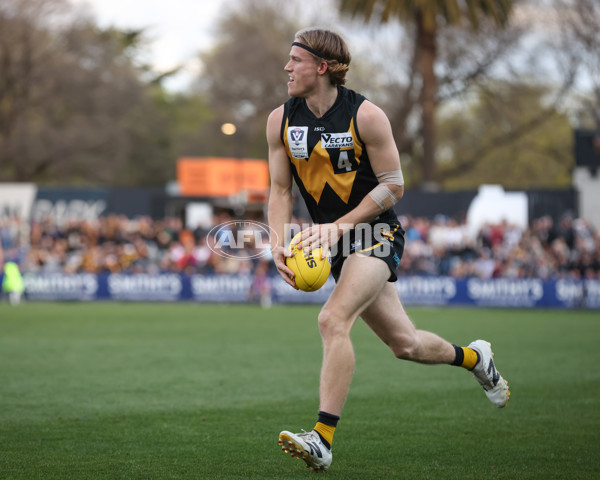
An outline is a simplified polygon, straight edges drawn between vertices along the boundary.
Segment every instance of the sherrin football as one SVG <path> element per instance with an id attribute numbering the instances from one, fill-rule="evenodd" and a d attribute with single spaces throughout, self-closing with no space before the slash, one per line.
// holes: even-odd
<path id="1" fill-rule="evenodd" d="M 292 256 L 286 258 L 286 264 L 295 274 L 294 280 L 298 289 L 308 292 L 316 291 L 324 285 L 329 275 L 331 267 L 328 258 L 321 259 L 321 246 L 309 252 L 297 249 L 296 245 L 300 240 L 301 233 L 298 233 L 291 241 L 289 246 Z"/>

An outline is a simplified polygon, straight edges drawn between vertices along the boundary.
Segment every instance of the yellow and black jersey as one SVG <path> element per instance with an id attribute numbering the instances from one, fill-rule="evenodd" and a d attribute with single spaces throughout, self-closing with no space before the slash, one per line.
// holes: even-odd
<path id="1" fill-rule="evenodd" d="M 365 146 L 360 137 L 356 119 L 357 111 L 366 97 L 339 85 L 337 99 L 332 107 L 319 119 L 311 112 L 303 98 L 292 97 L 285 103 L 281 131 L 281 139 L 285 146 L 292 168 L 292 173 L 306 204 L 313 221 L 317 223 L 331 223 L 356 207 L 361 201 L 379 182 L 372 169 Z"/>

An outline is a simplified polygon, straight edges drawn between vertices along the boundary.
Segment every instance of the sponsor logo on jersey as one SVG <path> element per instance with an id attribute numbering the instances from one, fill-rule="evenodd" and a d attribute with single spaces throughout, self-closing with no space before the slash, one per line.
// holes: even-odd
<path id="1" fill-rule="evenodd" d="M 290 135 L 294 144 L 297 145 L 301 145 L 299 144 L 303 141 L 305 134 L 305 130 L 298 127 L 294 127 L 296 128 L 290 129 Z"/>
<path id="2" fill-rule="evenodd" d="M 342 133 L 325 133 L 321 134 L 321 146 L 324 148 L 343 148 L 354 147 L 354 144 L 352 134 L 349 132 Z"/>
<path id="3" fill-rule="evenodd" d="M 308 148 L 307 137 L 308 127 L 302 127 L 290 126 L 287 130 L 287 137 L 288 143 L 290 150 L 291 155 L 295 158 L 303 159 L 304 158 L 308 158 Z"/>

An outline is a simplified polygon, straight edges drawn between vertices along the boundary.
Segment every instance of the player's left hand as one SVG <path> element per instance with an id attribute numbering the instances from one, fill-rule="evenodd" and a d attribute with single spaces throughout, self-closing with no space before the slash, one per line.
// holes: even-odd
<path id="1" fill-rule="evenodd" d="M 326 224 L 317 224 L 310 227 L 303 231 L 301 235 L 301 241 L 297 244 L 297 248 L 312 251 L 317 248 L 321 247 L 321 258 L 323 259 L 327 257 L 329 250 L 332 245 L 335 245 L 343 233 L 336 223 L 328 223 Z"/>

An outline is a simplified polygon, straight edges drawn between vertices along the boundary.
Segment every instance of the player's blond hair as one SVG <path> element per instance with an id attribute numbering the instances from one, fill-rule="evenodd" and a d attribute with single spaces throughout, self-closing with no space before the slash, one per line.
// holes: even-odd
<path id="1" fill-rule="evenodd" d="M 351 57 L 347 44 L 340 35 L 330 30 L 314 27 L 311 27 L 298 31 L 295 36 L 295 40 L 309 47 L 313 50 L 319 53 L 319 55 L 311 54 L 317 59 L 326 61 L 328 65 L 328 72 L 331 84 L 336 85 L 344 85 L 346 80 L 345 78 L 349 68 Z"/>

